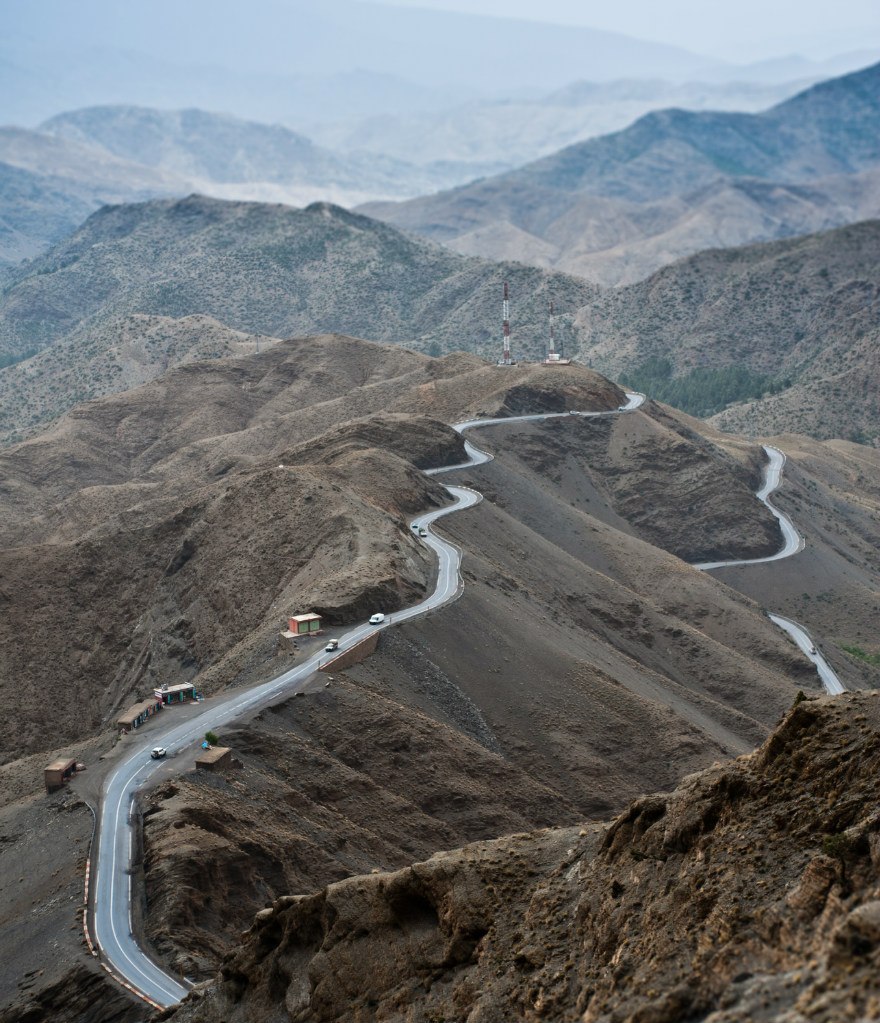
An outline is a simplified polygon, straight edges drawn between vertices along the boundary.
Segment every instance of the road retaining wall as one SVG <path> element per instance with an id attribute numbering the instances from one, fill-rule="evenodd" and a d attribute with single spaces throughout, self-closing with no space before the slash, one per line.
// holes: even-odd
<path id="1" fill-rule="evenodd" d="M 342 671 L 362 662 L 376 651 L 380 633 L 376 632 L 362 640 L 350 649 L 340 654 L 322 665 L 319 670 L 326 673 Z"/>

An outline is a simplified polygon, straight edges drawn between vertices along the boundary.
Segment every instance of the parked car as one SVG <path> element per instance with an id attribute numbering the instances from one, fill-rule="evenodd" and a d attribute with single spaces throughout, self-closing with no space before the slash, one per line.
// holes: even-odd
<path id="1" fill-rule="evenodd" d="M 337 650 L 340 642 L 336 639 L 330 639 L 325 647 L 325 652 L 332 652 Z"/>
<path id="2" fill-rule="evenodd" d="M 151 755 L 152 759 L 161 759 L 166 757 L 167 751 L 165 748 L 160 747 L 152 748 Z"/>
<path id="3" fill-rule="evenodd" d="M 382 623 L 385 619 L 384 613 L 374 613 L 369 619 L 369 623 L 374 625 Z"/>

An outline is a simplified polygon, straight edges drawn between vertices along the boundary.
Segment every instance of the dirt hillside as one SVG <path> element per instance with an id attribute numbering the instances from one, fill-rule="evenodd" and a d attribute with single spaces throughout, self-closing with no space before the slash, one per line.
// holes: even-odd
<path id="1" fill-rule="evenodd" d="M 208 977 L 261 907 L 365 871 L 401 868 L 439 850 L 512 832 L 610 817 L 643 792 L 674 788 L 682 776 L 760 745 L 799 690 L 819 692 L 812 667 L 749 599 L 680 559 L 775 549 L 773 521 L 752 497 L 761 469 L 760 450 L 652 403 L 610 421 L 569 415 L 543 424 L 506 424 L 473 435 L 496 459 L 446 478 L 478 486 L 487 500 L 442 525 L 464 551 L 464 595 L 447 608 L 386 634 L 369 661 L 225 734 L 244 767 L 227 777 L 184 776 L 161 786 L 144 801 L 145 934 L 171 968 Z M 98 790 L 98 754 L 110 751 L 114 712 L 156 681 L 196 678 L 205 692 L 274 676 L 291 663 L 274 645 L 285 614 L 306 604 L 323 610 L 332 626 L 417 599 L 430 583 L 434 565 L 405 522 L 408 514 L 446 497 L 418 468 L 461 460 L 461 439 L 443 423 L 483 413 L 618 407 L 623 392 L 587 369 L 520 366 L 505 372 L 464 354 L 435 360 L 397 348 L 328 336 L 282 343 L 256 356 L 184 366 L 139 389 L 81 406 L 49 432 L 2 454 L 3 678 L 23 680 L 3 741 L 12 751 L 1 777 L 13 803 L 4 821 L 8 864 L 26 854 L 26 833 L 51 833 L 50 803 L 38 797 L 40 751 L 73 742 L 91 766 L 81 783 Z M 830 520 L 820 539 L 843 563 L 876 540 L 873 464 L 860 448 L 791 440 L 791 494 L 799 521 Z M 54 1007 L 77 982 L 73 973 L 23 986 L 17 967 L 8 974 L 19 1023 L 42 998 Z M 0 908 L 46 897 L 72 883 L 50 857 L 23 889 L 0 893 Z M 847 655 L 846 684 L 872 684 L 867 662 Z M 27 924 L 16 939 L 25 950 L 38 941 Z M 872 566 L 864 573 L 862 597 L 875 585 Z M 72 929 L 63 941 L 69 955 L 80 940 Z"/>
<path id="2" fill-rule="evenodd" d="M 5 368 L 0 377 L 0 443 L 9 444 L 46 429 L 53 421 L 70 408 L 85 401 L 132 389 L 160 376 L 171 368 L 201 360 L 234 357 L 260 351 L 277 343 L 277 339 L 232 330 L 208 316 L 195 315 L 178 318 L 135 314 L 99 327 L 91 325 L 73 334 L 32 358 Z"/>
<path id="3" fill-rule="evenodd" d="M 172 1015 L 180 1023 L 269 1020 L 426 1023 L 441 1019 L 507 1023 L 510 1019 L 624 1023 L 674 1023 L 695 1017 L 716 1023 L 867 1021 L 880 1015 L 880 826 L 875 803 L 875 778 L 880 765 L 880 697 L 871 694 L 797 704 L 759 751 L 686 778 L 674 792 L 636 799 L 611 825 L 531 832 L 440 854 L 400 871 L 349 878 L 309 895 L 281 898 L 257 915 L 241 946 L 223 964 L 219 983 Z"/>
<path id="4" fill-rule="evenodd" d="M 608 421 L 567 417 L 544 424 L 514 424 L 482 430 L 472 438 L 496 453 L 494 462 L 454 475 L 485 493 L 484 502 L 442 526 L 464 552 L 465 594 L 448 608 L 383 635 L 377 653 L 363 664 L 227 737 L 245 767 L 222 784 L 187 776 L 148 800 L 145 816 L 147 931 L 157 952 L 174 968 L 205 974 L 232 943 L 252 912 L 279 895 L 300 893 L 354 871 L 402 865 L 436 841 L 495 836 L 521 821 L 540 823 L 606 818 L 642 792 L 673 787 L 683 775 L 758 745 L 800 688 L 819 690 L 810 665 L 752 602 L 640 538 L 664 536 L 685 554 L 710 550 L 715 519 L 721 544 L 748 546 L 750 534 L 767 526 L 751 491 L 758 464 L 755 448 L 737 443 L 730 453 L 694 433 L 691 422 L 652 405 L 645 411 Z M 644 477 L 650 512 L 627 522 L 635 481 Z M 642 468 L 653 450 L 655 480 Z M 693 530 L 681 527 L 693 505 Z M 748 524 L 737 538 L 737 514 Z M 209 877 L 210 899 L 199 895 Z M 480 788 L 491 777 L 492 797 Z"/>
<path id="5" fill-rule="evenodd" d="M 482 411 L 498 412 L 507 400 L 543 407 L 615 408 L 623 392 L 584 368 L 560 378 L 543 367 L 518 367 L 506 375 L 468 355 L 435 360 L 396 348 L 332 336 L 286 343 L 251 357 L 184 366 L 145 387 L 80 406 L 49 432 L 0 455 L 0 544 L 4 698 L 15 688 L 17 713 L 0 726 L 0 744 L 6 759 L 90 734 L 157 683 L 198 677 L 204 690 L 251 678 L 258 665 L 273 662 L 277 634 L 289 614 L 314 606 L 338 623 L 365 617 L 379 604 L 390 610 L 415 600 L 428 586 L 434 563 L 406 525 L 406 515 L 446 500 L 444 490 L 416 467 L 461 461 L 461 439 L 443 423 Z"/>

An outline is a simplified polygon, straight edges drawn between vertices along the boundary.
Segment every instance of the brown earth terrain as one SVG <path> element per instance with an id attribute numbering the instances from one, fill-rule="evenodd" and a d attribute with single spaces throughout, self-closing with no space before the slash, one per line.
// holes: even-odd
<path id="1" fill-rule="evenodd" d="M 284 343 L 247 359 L 188 366 L 165 375 L 161 382 L 78 408 L 49 433 L 4 453 L 2 494 L 3 564 L 3 679 L 16 687 L 3 696 L 17 706 L 3 733 L 3 876 L 13 879 L 0 895 L 0 929 L 21 951 L 0 969 L 5 1021 L 110 1018 L 118 1001 L 121 1020 L 132 1005 L 102 973 L 90 982 L 78 917 L 85 830 L 72 848 L 57 829 L 56 799 L 38 795 L 45 762 L 73 751 L 91 767 L 73 786 L 92 802 L 100 789 L 104 758 L 119 754 L 112 722 L 119 709 L 162 681 L 197 676 L 204 691 L 274 676 L 291 664 L 276 648 L 276 635 L 287 614 L 311 605 L 338 623 L 417 599 L 430 580 L 434 564 L 408 528 L 405 515 L 446 497 L 417 467 L 461 460 L 461 440 L 434 416 L 446 421 L 513 408 L 617 407 L 623 392 L 586 369 L 560 377 L 542 367 L 517 367 L 504 374 L 467 355 L 438 361 L 393 348 L 333 336 Z M 482 829 L 425 818 L 388 845 L 378 863 L 403 863 L 443 845 L 546 821 L 547 792 L 526 807 L 521 796 L 533 782 L 495 757 L 495 772 L 514 779 Z M 309 887 L 365 867 L 378 856 L 368 813 L 355 827 L 362 849 L 303 882 Z M 22 872 L 29 835 L 44 836 L 45 856 Z M 21 914 L 23 905 L 40 907 L 47 901 L 62 908 L 51 920 Z M 43 959 L 49 931 L 58 947 L 52 971 L 28 965 Z M 410 806 L 381 791 L 369 812 L 386 803 L 398 814 Z M 447 780 L 430 777 L 435 792 L 446 791 Z"/>
<path id="2" fill-rule="evenodd" d="M 878 216 L 880 209 L 880 171 L 873 169 L 857 174 L 835 175 L 803 185 L 751 178 L 732 180 L 717 173 L 714 179 L 681 194 L 641 200 L 619 195 L 569 194 L 558 188 L 535 189 L 533 185 L 487 178 L 462 188 L 397 203 L 370 203 L 361 209 L 404 230 L 438 240 L 465 256 L 524 261 L 528 264 L 574 275 L 606 288 L 619 288 L 644 280 L 663 267 L 702 251 L 807 234 Z"/>
<path id="3" fill-rule="evenodd" d="M 370 660 L 228 737 L 246 766 L 224 783 L 185 778 L 149 799 L 145 817 L 147 932 L 156 950 L 177 969 L 202 974 L 210 970 L 255 909 L 277 895 L 309 892 L 314 880 L 407 863 L 407 851 L 430 845 L 440 816 L 449 831 L 500 835 L 511 813 L 534 820 L 534 804 L 510 801 L 510 792 L 496 783 L 496 799 L 488 803 L 474 789 L 494 763 L 538 787 L 557 822 L 604 819 L 644 792 L 673 787 L 682 776 L 759 744 L 800 689 L 818 691 L 818 678 L 799 653 L 749 600 L 639 538 L 662 540 L 689 560 L 732 552 L 744 521 L 756 556 L 778 545 L 778 535 L 761 538 L 767 513 L 752 497 L 760 472 L 757 451 L 741 441 L 695 433 L 696 422 L 650 402 L 641 412 L 607 421 L 567 418 L 547 423 L 492 427 L 472 436 L 497 456 L 490 464 L 453 474 L 486 494 L 484 503 L 444 522 L 444 531 L 465 551 L 463 595 L 453 605 L 385 634 Z M 364 841 L 362 830 L 380 796 L 394 807 L 401 795 L 418 807 L 380 830 L 382 843 Z M 849 686 L 876 685 L 866 665 L 849 656 L 831 658 Z M 338 849 L 311 808 L 318 791 L 346 840 Z M 862 533 L 864 492 L 854 478 L 844 504 Z M 834 457 L 827 445 L 805 441 L 818 453 L 808 469 L 822 479 Z M 644 493 L 635 523 L 623 515 L 640 480 Z M 457 769 L 450 772 L 445 752 L 452 740 Z M 425 745 L 425 723 L 436 732 L 437 746 Z M 716 521 L 719 545 L 705 545 Z M 210 876 L 210 898 L 199 896 Z M 644 463 L 653 450 L 652 472 Z"/>
<path id="4" fill-rule="evenodd" d="M 441 848 L 455 847 L 477 838 L 579 819 L 572 804 L 503 755 L 496 742 L 488 749 L 458 721 L 447 724 L 382 688 L 335 677 L 327 688 L 322 677 L 304 697 L 291 699 L 240 728 L 225 730 L 221 740 L 231 745 L 244 767 L 226 778 L 197 772 L 161 786 L 147 799 L 144 814 L 145 851 L 146 933 L 156 951 L 176 970 L 190 977 L 210 977 L 254 914 L 282 893 L 305 892 L 356 873 L 402 866 Z M 457 702 L 479 725 L 479 711 L 458 694 Z"/>
<path id="5" fill-rule="evenodd" d="M 461 439 L 440 422 L 519 401 L 538 407 L 617 407 L 623 393 L 585 369 L 561 379 L 543 367 L 522 367 L 503 379 L 474 357 L 461 355 L 438 361 L 394 348 L 333 337 L 283 344 L 254 357 L 182 367 L 152 385 L 79 407 L 49 433 L 3 453 L 0 495 L 4 680 L 16 680 L 17 719 L 0 726 L 0 745 L 8 759 L 47 746 L 47 728 L 60 740 L 82 736 L 107 724 L 124 704 L 160 682 L 198 676 L 205 691 L 248 678 L 254 665 L 271 659 L 278 631 L 288 614 L 313 606 L 339 624 L 368 616 L 378 603 L 390 610 L 414 600 L 430 580 L 434 562 L 406 525 L 406 515 L 445 500 L 444 491 L 415 467 L 461 461 Z"/>
<path id="6" fill-rule="evenodd" d="M 687 777 L 673 792 L 636 799 L 613 823 L 519 834 L 439 854 L 402 870 L 344 879 L 313 894 L 284 896 L 259 913 L 239 948 L 225 959 L 218 984 L 192 998 L 170 1017 L 181 1023 L 258 1023 L 263 1020 L 428 1023 L 432 1021 L 580 1021 L 584 1023 L 673 1023 L 697 1018 L 716 1023 L 860 1022 L 880 1016 L 880 827 L 875 798 L 880 756 L 880 696 L 862 694 L 799 702 L 757 752 Z"/>
<path id="7" fill-rule="evenodd" d="M 494 462 L 454 474 L 486 494 L 485 502 L 444 522 L 443 530 L 464 550 L 464 593 L 453 605 L 382 635 L 378 653 L 332 682 L 225 737 L 245 765 L 227 784 L 186 777 L 149 798 L 145 815 L 146 929 L 155 949 L 174 969 L 204 974 L 264 901 L 364 869 L 403 864 L 439 834 L 498 835 L 512 818 L 537 820 L 532 796 L 519 800 L 496 779 L 494 800 L 477 795 L 487 772 L 522 778 L 522 793 L 541 791 L 550 817 L 558 822 L 606 818 L 642 792 L 675 785 L 682 775 L 758 745 L 800 688 L 819 688 L 810 666 L 756 605 L 638 537 L 663 537 L 690 558 L 735 549 L 740 514 L 758 554 L 779 543 L 752 491 L 760 476 L 755 451 L 736 441 L 736 459 L 693 432 L 689 422 L 652 403 L 645 411 L 607 421 L 569 417 L 542 424 L 513 424 L 480 430 L 473 439 L 496 454 Z M 644 478 L 649 513 L 632 525 L 621 514 L 637 478 Z M 673 530 L 696 500 L 701 505 L 690 534 Z M 416 808 L 377 828 L 402 796 Z M 717 520 L 720 545 L 708 546 L 710 509 Z M 338 846 L 328 835 L 328 811 L 346 841 Z M 642 461 L 653 444 L 656 475 L 643 472 Z M 436 748 L 426 743 L 426 728 L 436 733 Z M 321 814 L 312 808 L 318 792 L 324 801 Z M 446 766 L 451 747 L 456 769 Z"/>
<path id="8" fill-rule="evenodd" d="M 800 689 L 819 688 L 811 666 L 750 600 L 662 549 L 687 558 L 766 553 L 776 547 L 773 520 L 752 496 L 760 476 L 760 450 L 650 402 L 642 411 L 607 421 L 577 417 L 488 428 L 472 438 L 497 456 L 489 464 L 452 475 L 484 492 L 486 501 L 442 525 L 464 551 L 465 594 L 453 605 L 387 633 L 369 661 L 223 735 L 245 766 L 227 777 L 190 775 L 162 784 L 144 803 L 145 933 L 171 967 L 203 977 L 230 951 L 254 912 L 283 896 L 304 894 L 358 872 L 401 867 L 436 851 L 514 831 L 607 818 L 643 792 L 673 788 L 684 774 L 756 747 Z M 622 392 L 586 369 L 520 366 L 503 373 L 465 354 L 434 361 L 401 349 L 327 336 L 279 344 L 258 356 L 183 367 L 140 389 L 80 407 L 47 434 L 5 452 L 3 489 L 5 678 L 36 678 L 15 733 L 13 754 L 47 748 L 46 734 L 82 741 L 97 731 L 107 752 L 112 714 L 157 680 L 196 677 L 207 692 L 276 675 L 290 663 L 274 649 L 284 615 L 308 603 L 339 624 L 414 600 L 430 582 L 433 563 L 406 525 L 406 516 L 446 496 L 416 468 L 461 460 L 460 439 L 441 423 L 483 413 L 618 407 Z M 30 813 L 51 834 L 50 803 L 32 797 L 42 761 L 40 753 L 2 769 L 10 787 L 9 834 L 22 835 Z M 858 545 L 838 537 L 840 559 L 855 558 L 876 532 L 872 491 L 855 472 L 860 447 L 846 445 L 853 470 L 835 505 L 858 530 Z M 3 971 L 15 993 L 8 1020 L 46 1020 L 78 973 L 18 991 L 22 972 Z M 811 491 L 834 486 L 835 445 L 808 442 L 795 455 L 807 512 Z M 871 670 L 847 654 L 846 683 L 871 686 Z M 38 903 L 47 885 L 42 867 L 24 890 Z M 55 644 L 49 623 L 58 617 L 70 626 Z M 81 937 L 71 930 L 66 949 L 81 954 Z M 26 639 L 40 625 L 40 649 Z M 36 950 L 23 928 L 22 949 Z"/>

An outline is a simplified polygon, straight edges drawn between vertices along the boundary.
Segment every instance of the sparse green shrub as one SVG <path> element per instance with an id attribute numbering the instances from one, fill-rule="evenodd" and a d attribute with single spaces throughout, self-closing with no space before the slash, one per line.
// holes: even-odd
<path id="1" fill-rule="evenodd" d="M 842 861 L 849 855 L 852 850 L 852 839 L 844 832 L 824 836 L 822 844 L 822 850 L 825 855 L 838 859 Z"/>
<path id="2" fill-rule="evenodd" d="M 210 745 L 215 746 L 219 745 L 220 740 L 216 734 L 212 731 L 205 732 L 205 739 Z"/>
<path id="3" fill-rule="evenodd" d="M 855 645 L 840 644 L 841 648 L 848 653 L 856 658 L 874 666 L 880 666 L 880 654 L 872 654 L 867 652 L 859 646 Z"/>

